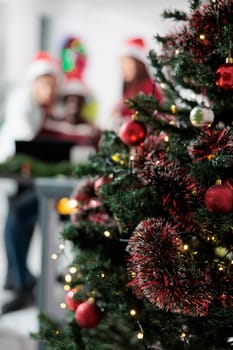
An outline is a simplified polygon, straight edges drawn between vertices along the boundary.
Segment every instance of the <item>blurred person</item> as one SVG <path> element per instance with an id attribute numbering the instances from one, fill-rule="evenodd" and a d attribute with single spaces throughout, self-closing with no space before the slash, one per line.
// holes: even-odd
<path id="1" fill-rule="evenodd" d="M 131 109 L 126 101 L 128 99 L 133 99 L 137 94 L 142 93 L 149 95 L 153 95 L 160 102 L 162 102 L 163 98 L 161 91 L 159 87 L 152 79 L 151 75 L 149 71 L 149 67 L 146 62 L 147 47 L 144 39 L 139 37 L 134 37 L 126 40 L 123 46 L 120 57 L 120 67 L 122 75 L 122 84 L 121 97 L 120 101 L 114 109 L 113 116 L 117 125 L 118 126 L 131 117 L 135 111 Z"/>
<path id="2" fill-rule="evenodd" d="M 15 140 L 33 140 L 40 132 L 46 119 L 54 117 L 59 109 L 57 101 L 58 91 L 58 83 L 60 71 L 57 61 L 46 52 L 39 52 L 34 58 L 29 68 L 25 84 L 11 94 L 6 104 L 3 123 L 0 129 L 0 161 L 3 162 L 15 155 Z M 19 183 L 17 191 L 13 196 L 9 198 L 9 206 L 4 229 L 4 234 L 7 262 L 7 273 L 4 288 L 14 292 L 12 300 L 2 305 L 2 313 L 18 310 L 34 302 L 34 288 L 36 284 L 36 279 L 30 271 L 27 265 L 27 258 L 31 240 L 37 219 L 38 209 L 38 202 L 36 194 L 32 183 Z"/>
<path id="3" fill-rule="evenodd" d="M 61 110 L 58 114 L 59 107 L 58 102 L 58 81 L 60 78 L 60 68 L 58 62 L 46 52 L 38 52 L 34 57 L 27 72 L 25 81 L 18 87 L 12 91 L 6 103 L 3 122 L 0 129 L 0 162 L 3 162 L 15 154 L 15 140 L 31 140 L 36 137 L 40 131 L 45 119 L 49 117 L 61 114 Z"/>

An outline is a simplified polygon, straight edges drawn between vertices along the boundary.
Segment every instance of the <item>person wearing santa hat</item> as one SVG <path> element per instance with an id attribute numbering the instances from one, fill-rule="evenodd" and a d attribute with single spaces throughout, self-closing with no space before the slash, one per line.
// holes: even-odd
<path id="1" fill-rule="evenodd" d="M 0 129 L 0 162 L 4 162 L 8 158 L 14 155 L 15 151 L 15 140 L 31 140 L 37 135 L 41 128 L 44 120 L 44 116 L 58 113 L 54 110 L 57 108 L 56 102 L 58 87 L 57 82 L 61 75 L 59 65 L 55 59 L 49 54 L 43 51 L 37 53 L 33 58 L 26 73 L 26 78 L 24 82 L 10 94 L 7 100 L 4 114 L 3 123 Z"/>
<path id="2" fill-rule="evenodd" d="M 120 53 L 120 65 L 122 76 L 122 84 L 121 99 L 115 108 L 113 114 L 117 125 L 118 125 L 130 118 L 134 112 L 134 110 L 130 109 L 127 103 L 127 99 L 133 99 L 137 94 L 142 93 L 148 95 L 152 95 L 160 102 L 162 102 L 163 98 L 162 92 L 157 84 L 153 82 L 147 61 L 147 47 L 146 42 L 143 38 L 139 37 L 131 37 L 124 41 L 122 49 Z"/>
<path id="3" fill-rule="evenodd" d="M 60 78 L 60 73 L 59 66 L 54 58 L 49 54 L 45 52 L 38 52 L 33 59 L 27 72 L 25 84 L 12 93 L 7 102 L 5 111 L 3 123 L 0 129 L 0 162 L 4 162 L 15 154 L 15 140 L 32 140 L 40 133 L 45 119 L 55 115 L 59 109 L 57 104 L 58 86 L 58 82 Z M 9 208 L 6 219 L 4 230 L 4 234 L 7 262 L 7 274 L 4 288 L 13 292 L 13 299 L 2 305 L 2 314 L 21 309 L 34 302 L 35 297 L 34 292 L 34 288 L 36 284 L 36 278 L 31 272 L 27 265 L 27 259 L 31 240 L 37 219 L 38 211 L 38 201 L 33 185 L 18 184 L 18 188 L 15 194 L 9 198 Z"/>

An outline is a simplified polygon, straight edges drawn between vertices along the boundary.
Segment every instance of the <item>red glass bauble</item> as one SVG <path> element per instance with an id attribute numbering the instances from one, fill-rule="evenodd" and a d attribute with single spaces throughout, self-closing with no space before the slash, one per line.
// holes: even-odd
<path id="1" fill-rule="evenodd" d="M 233 191 L 229 188 L 223 185 L 217 184 L 212 186 L 206 191 L 204 198 L 204 202 L 206 206 L 209 211 L 217 213 L 226 214 L 232 211 L 233 209 Z"/>
<path id="2" fill-rule="evenodd" d="M 74 288 L 72 289 L 66 294 L 65 298 L 66 304 L 69 310 L 71 311 L 75 311 L 77 308 L 77 307 L 83 302 L 79 300 L 75 300 L 74 297 L 75 293 L 77 293 L 77 289 Z"/>
<path id="3" fill-rule="evenodd" d="M 233 64 L 231 63 L 228 63 L 221 65 L 216 72 L 216 84 L 217 86 L 226 90 L 232 90 L 233 88 Z"/>
<path id="4" fill-rule="evenodd" d="M 82 328 L 94 328 L 100 323 L 101 317 L 101 312 L 98 306 L 93 302 L 89 300 L 86 301 L 81 303 L 77 308 L 75 314 L 75 318 L 78 325 Z"/>
<path id="5" fill-rule="evenodd" d="M 124 143 L 129 146 L 136 146 L 141 144 L 144 140 L 146 136 L 146 128 L 144 124 L 138 121 L 128 121 L 122 125 L 119 131 L 119 136 L 123 143 Z"/>

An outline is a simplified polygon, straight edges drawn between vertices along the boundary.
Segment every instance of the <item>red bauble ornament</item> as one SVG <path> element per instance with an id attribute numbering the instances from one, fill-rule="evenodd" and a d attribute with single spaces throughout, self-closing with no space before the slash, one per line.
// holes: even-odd
<path id="1" fill-rule="evenodd" d="M 226 214 L 232 211 L 233 209 L 233 191 L 229 188 L 223 185 L 217 184 L 212 186 L 206 191 L 204 198 L 204 202 L 206 206 L 209 211 L 222 214 Z"/>
<path id="2" fill-rule="evenodd" d="M 87 300 L 87 301 L 81 303 L 77 308 L 75 314 L 75 318 L 78 325 L 82 328 L 94 328 L 100 323 L 101 317 L 101 312 L 98 306 L 91 300 Z"/>
<path id="3" fill-rule="evenodd" d="M 74 300 L 74 296 L 77 291 L 78 290 L 74 288 L 72 289 L 67 293 L 65 298 L 66 304 L 69 310 L 71 311 L 75 311 L 77 308 L 82 302 L 83 301 Z"/>
<path id="4" fill-rule="evenodd" d="M 226 90 L 232 90 L 233 88 L 233 64 L 230 60 L 231 63 L 227 63 L 220 66 L 216 72 L 216 84 L 217 86 Z"/>
<path id="5" fill-rule="evenodd" d="M 138 121 L 128 121 L 122 125 L 119 131 L 119 137 L 121 138 L 122 142 L 129 146 L 136 146 L 141 144 L 144 140 L 146 136 L 146 128 L 144 124 Z"/>

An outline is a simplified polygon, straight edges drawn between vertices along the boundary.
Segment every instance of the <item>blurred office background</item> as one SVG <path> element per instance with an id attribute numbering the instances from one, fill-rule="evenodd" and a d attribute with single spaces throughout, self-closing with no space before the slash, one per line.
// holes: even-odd
<path id="1" fill-rule="evenodd" d="M 86 78 L 96 94 L 99 104 L 98 121 L 101 126 L 107 127 L 111 126 L 110 113 L 113 106 L 119 95 L 119 67 L 117 59 L 124 38 L 130 36 L 141 35 L 147 39 L 150 48 L 155 48 L 154 34 L 165 33 L 175 24 L 170 21 L 162 19 L 161 14 L 164 9 L 187 9 L 188 0 L 179 0 L 175 2 L 168 0 L 159 1 L 155 0 L 54 0 L 0 0 L 0 72 L 1 96 L 12 86 L 20 81 L 25 73 L 26 68 L 35 52 L 40 49 L 46 49 L 59 58 L 61 46 L 65 38 L 70 35 L 81 37 L 86 47 L 89 57 Z"/>

